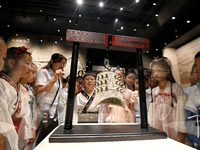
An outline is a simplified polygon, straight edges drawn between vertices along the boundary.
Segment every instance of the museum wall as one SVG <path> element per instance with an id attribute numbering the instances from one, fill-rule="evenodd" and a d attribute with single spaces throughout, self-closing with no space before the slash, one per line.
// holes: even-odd
<path id="1" fill-rule="evenodd" d="M 181 84 L 183 88 L 184 88 L 190 85 L 190 83 L 189 79 L 191 70 L 194 63 L 194 57 L 196 53 L 200 51 L 200 38 L 198 38 L 188 43 L 177 49 L 169 48 L 165 48 L 163 51 L 163 55 L 169 58 L 172 62 L 173 70 L 173 74 L 175 77 L 177 83 Z"/>
<path id="2" fill-rule="evenodd" d="M 10 47 L 14 47 L 23 46 L 28 47 L 32 54 L 33 62 L 37 65 L 39 69 L 45 66 L 51 58 L 52 53 L 60 53 L 64 55 L 67 59 L 67 63 L 64 69 L 64 77 L 66 77 L 70 72 L 71 63 L 72 49 L 72 45 L 70 45 L 66 42 L 65 37 L 48 35 L 37 34 L 29 33 L 11 33 L 7 41 L 8 48 Z M 86 70 L 86 63 L 87 49 L 85 48 L 80 48 L 79 51 L 78 63 L 77 70 Z"/>

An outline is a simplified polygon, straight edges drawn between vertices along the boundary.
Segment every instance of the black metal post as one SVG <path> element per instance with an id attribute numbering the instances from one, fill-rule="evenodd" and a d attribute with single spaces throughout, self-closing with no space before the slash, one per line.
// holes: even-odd
<path id="1" fill-rule="evenodd" d="M 70 78 L 68 94 L 68 96 L 66 110 L 65 122 L 64 129 L 68 130 L 72 129 L 72 124 L 73 114 L 74 106 L 75 90 L 76 77 L 77 69 L 78 56 L 79 48 L 79 44 L 78 42 L 74 42 L 73 44 L 72 59 L 71 63 Z"/>
<path id="2" fill-rule="evenodd" d="M 141 124 L 141 128 L 148 128 L 147 115 L 146 97 L 145 88 L 144 78 L 143 63 L 142 51 L 141 49 L 137 49 L 137 65 L 138 71 L 139 87 L 139 92 L 140 108 L 140 112 Z"/>

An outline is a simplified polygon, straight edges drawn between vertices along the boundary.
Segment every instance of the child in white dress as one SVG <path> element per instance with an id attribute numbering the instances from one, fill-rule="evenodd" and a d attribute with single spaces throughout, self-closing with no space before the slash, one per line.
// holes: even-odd
<path id="1" fill-rule="evenodd" d="M 26 78 L 29 76 L 31 67 L 32 61 L 31 53 L 27 51 L 27 48 L 23 47 L 13 47 L 8 49 L 7 53 L 7 57 L 5 60 L 4 72 L 1 72 L 0 77 L 0 96 L 1 94 L 0 101 L 0 133 L 4 134 L 5 140 L 5 149 L 8 150 L 12 149 L 13 150 L 17 150 L 22 149 L 27 146 L 27 144 L 32 137 L 31 127 L 30 122 L 30 118 L 29 116 L 30 112 L 28 107 L 28 103 L 26 97 L 27 96 L 24 88 L 19 83 L 19 78 Z"/>
<path id="2" fill-rule="evenodd" d="M 185 95 L 181 86 L 174 81 L 171 71 L 171 67 L 170 62 L 167 58 L 160 58 L 162 59 L 157 59 L 152 62 L 151 65 L 152 72 L 155 79 L 159 81 L 159 86 L 158 86 L 152 90 L 153 98 L 152 102 L 150 105 L 148 116 L 150 126 L 154 127 L 167 133 L 168 137 L 180 142 L 184 143 L 184 134 L 186 133 L 185 120 L 185 114 L 184 107 L 187 100 L 187 96 Z"/>

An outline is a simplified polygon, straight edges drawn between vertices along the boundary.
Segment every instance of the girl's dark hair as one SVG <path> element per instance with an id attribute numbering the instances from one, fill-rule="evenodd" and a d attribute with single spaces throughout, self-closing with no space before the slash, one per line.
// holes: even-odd
<path id="1" fill-rule="evenodd" d="M 194 58 L 196 59 L 196 58 L 200 57 L 200 51 L 196 53 Z"/>
<path id="2" fill-rule="evenodd" d="M 124 75 L 126 76 L 130 74 L 135 74 L 137 77 L 137 73 L 133 70 L 128 70 L 130 71 L 126 71 L 128 72 Z"/>
<path id="3" fill-rule="evenodd" d="M 7 55 L 5 61 L 3 72 L 7 74 L 10 72 L 11 72 L 10 65 L 9 67 L 8 60 L 11 59 L 15 60 L 15 64 L 17 64 L 20 59 L 25 55 L 30 55 L 31 57 L 31 54 L 28 50 L 27 52 L 28 48 L 22 47 L 10 47 L 12 48 L 8 48 L 7 51 Z"/>
<path id="4" fill-rule="evenodd" d="M 54 53 L 51 57 L 51 58 L 47 65 L 44 67 L 43 68 L 47 69 L 52 67 L 51 61 L 52 59 L 54 63 L 58 62 L 62 62 L 61 61 L 64 57 L 65 61 L 65 65 L 67 62 L 67 61 L 66 57 L 59 53 Z"/>

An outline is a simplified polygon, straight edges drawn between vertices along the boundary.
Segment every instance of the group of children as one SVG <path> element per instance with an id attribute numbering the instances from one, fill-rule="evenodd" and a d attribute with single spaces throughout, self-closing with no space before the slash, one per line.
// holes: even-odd
<path id="1" fill-rule="evenodd" d="M 67 80 L 62 78 L 63 70 L 68 60 L 62 54 L 56 53 L 52 55 L 48 64 L 37 72 L 37 66 L 33 64 L 31 54 L 26 47 L 13 47 L 8 49 L 4 41 L 0 38 L 0 96 L 0 142 L 1 148 L 8 150 L 28 149 L 32 149 L 52 131 L 57 125 L 64 123 L 67 100 L 69 83 L 64 84 Z M 176 83 L 172 75 L 170 62 L 167 58 L 155 59 L 150 65 L 152 72 L 147 72 L 144 76 L 145 78 L 146 98 L 148 117 L 148 122 L 150 126 L 166 132 L 168 137 L 180 142 L 184 143 L 186 133 L 188 133 L 190 139 L 196 148 L 200 149 L 199 130 L 199 122 L 197 122 L 200 111 L 199 90 L 200 68 L 200 52 L 195 55 L 195 61 L 194 70 L 196 75 L 194 81 L 199 83 L 192 85 L 186 94 L 180 85 Z M 139 88 L 137 75 L 133 70 L 125 74 L 124 69 L 118 68 L 113 71 L 120 77 L 122 83 L 121 88 L 123 89 L 122 94 L 125 107 L 109 104 L 101 104 L 96 106 L 95 101 L 97 92 L 95 88 L 96 82 L 96 74 L 92 73 L 85 73 L 82 78 L 77 78 L 74 103 L 74 108 L 73 123 L 79 123 L 79 114 L 83 114 L 89 112 L 98 114 L 98 123 L 140 123 Z M 50 122 L 48 126 L 45 126 L 44 121 L 46 116 Z"/>

